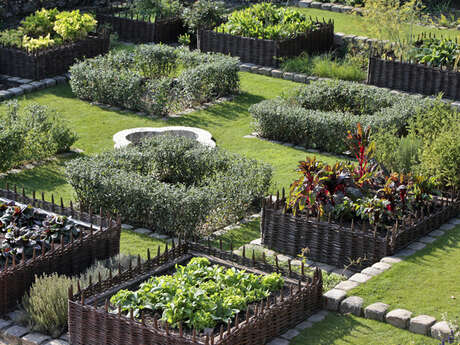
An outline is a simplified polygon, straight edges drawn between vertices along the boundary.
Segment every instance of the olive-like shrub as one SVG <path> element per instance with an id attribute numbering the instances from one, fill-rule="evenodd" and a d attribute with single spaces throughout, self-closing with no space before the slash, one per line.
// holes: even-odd
<path id="1" fill-rule="evenodd" d="M 413 96 L 392 94 L 390 91 L 350 82 L 332 80 L 330 81 L 318 81 L 301 87 L 288 96 L 263 101 L 250 107 L 250 111 L 255 121 L 255 128 L 261 136 L 266 138 L 288 142 L 333 153 L 342 153 L 348 148 L 342 139 L 347 132 L 354 129 L 359 122 L 364 128 L 369 126 L 374 130 L 396 128 L 400 135 L 404 132 L 409 119 L 422 109 L 430 104 L 429 100 Z"/>
<path id="2" fill-rule="evenodd" d="M 198 231 L 212 230 L 241 218 L 263 198 L 269 187 L 271 178 L 271 168 L 254 160 L 247 159 L 218 148 L 209 148 L 191 139 L 165 135 L 147 139 L 137 145 L 100 154 L 93 157 L 76 159 L 67 164 L 66 171 L 68 181 L 73 187 L 79 200 L 85 205 L 108 210 L 121 215 L 124 220 L 134 224 L 153 228 L 154 230 L 173 235 L 191 235 Z"/>
<path id="3" fill-rule="evenodd" d="M 0 112 L 0 172 L 6 171 L 28 161 L 39 161 L 50 157 L 55 154 L 68 151 L 78 138 L 76 133 L 72 131 L 64 120 L 56 113 L 46 106 L 33 103 L 23 107 L 20 107 L 17 101 L 9 101 L 4 110 Z"/>
<path id="4" fill-rule="evenodd" d="M 238 64 L 238 59 L 220 54 L 204 54 L 190 51 L 184 48 L 175 48 L 161 45 L 141 45 L 130 51 L 119 51 L 80 62 L 71 67 L 70 71 L 71 75 L 70 83 L 73 93 L 81 99 L 103 103 L 130 109 L 143 111 L 149 114 L 163 116 L 175 111 L 201 103 L 211 101 L 220 97 L 236 93 L 239 89 Z"/>

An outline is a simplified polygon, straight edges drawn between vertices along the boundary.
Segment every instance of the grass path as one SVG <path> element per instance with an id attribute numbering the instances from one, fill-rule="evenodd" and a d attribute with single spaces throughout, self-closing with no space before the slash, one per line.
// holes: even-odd
<path id="1" fill-rule="evenodd" d="M 290 345 L 438 345 L 439 341 L 429 338 L 425 336 L 417 335 L 382 322 L 361 318 L 351 315 L 342 315 L 333 313 L 329 313 L 325 319 L 312 327 L 301 332 L 301 334 L 294 338 Z"/>
<path id="2" fill-rule="evenodd" d="M 363 297 L 366 305 L 379 301 L 389 304 L 391 308 L 403 308 L 418 314 L 427 314 L 441 320 L 444 312 L 449 320 L 460 320 L 460 271 L 458 267 L 460 260 L 460 227 L 459 225 L 435 242 L 404 261 L 395 265 L 389 270 L 370 280 L 365 284 L 350 291 L 348 295 L 357 295 Z"/>

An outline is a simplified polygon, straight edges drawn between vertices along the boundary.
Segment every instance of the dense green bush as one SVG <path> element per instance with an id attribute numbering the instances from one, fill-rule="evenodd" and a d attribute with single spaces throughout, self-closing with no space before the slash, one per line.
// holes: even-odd
<path id="1" fill-rule="evenodd" d="M 391 171 L 404 171 L 434 177 L 442 187 L 460 186 L 460 157 L 459 153 L 460 147 L 459 133 L 460 113 L 447 104 L 438 99 L 431 106 L 421 110 L 410 120 L 406 129 L 407 135 L 402 136 L 394 129 L 389 131 L 383 130 L 378 131 L 373 136 L 377 149 L 375 158 Z"/>
<path id="2" fill-rule="evenodd" d="M 219 97 L 237 92 L 239 88 L 238 65 L 238 60 L 221 54 L 205 54 L 189 51 L 183 48 L 175 48 L 162 45 L 142 45 L 137 47 L 132 51 L 120 51 L 80 62 L 70 68 L 71 76 L 70 84 L 73 92 L 80 98 L 135 110 L 141 110 L 153 115 L 166 115 L 172 111 L 215 99 Z"/>
<path id="3" fill-rule="evenodd" d="M 226 22 L 217 28 L 218 31 L 224 32 L 232 35 L 248 37 L 278 40 L 296 37 L 298 35 L 305 33 L 315 27 L 315 24 L 306 16 L 296 9 L 280 7 L 271 3 L 265 2 L 264 3 L 256 4 L 244 9 L 232 13 Z"/>
<path id="4" fill-rule="evenodd" d="M 365 127 L 369 126 L 375 129 L 384 129 L 397 128 L 398 133 L 403 133 L 409 119 L 416 114 L 419 109 L 427 106 L 428 101 L 422 100 L 416 97 L 391 94 L 389 91 L 355 83 L 350 83 L 342 81 L 318 81 L 302 87 L 289 96 L 265 101 L 251 106 L 250 111 L 255 121 L 255 126 L 260 135 L 267 138 L 303 145 L 310 148 L 315 148 L 334 153 L 343 153 L 346 149 L 346 145 L 341 138 L 360 123 Z"/>
<path id="5" fill-rule="evenodd" d="M 23 20 L 18 28 L 2 31 L 0 34 L 0 44 L 9 47 L 23 48 L 29 51 L 34 51 L 47 48 L 67 42 L 79 40 L 86 38 L 90 32 L 96 30 L 97 22 L 91 14 L 81 14 L 79 10 L 59 12 L 57 9 L 42 9 L 30 15 Z"/>
<path id="6" fill-rule="evenodd" d="M 267 192 L 271 177 L 271 168 L 267 166 L 217 148 L 212 149 L 204 146 L 191 139 L 164 135 L 148 139 L 138 145 L 108 152 L 89 158 L 84 158 L 71 161 L 66 166 L 67 179 L 74 188 L 78 198 L 85 204 L 104 208 L 120 215 L 128 222 L 151 227 L 157 231 L 174 235 L 193 233 L 197 230 L 212 229 L 240 218 Z"/>
<path id="7" fill-rule="evenodd" d="M 57 153 L 68 151 L 70 147 L 77 139 L 76 134 L 70 130 L 59 115 L 52 112 L 48 107 L 36 104 L 31 104 L 23 108 L 19 108 L 18 103 L 15 101 L 8 103 L 5 113 L 0 113 L 0 171 L 5 171 L 26 161 L 37 161 L 51 156 Z"/>

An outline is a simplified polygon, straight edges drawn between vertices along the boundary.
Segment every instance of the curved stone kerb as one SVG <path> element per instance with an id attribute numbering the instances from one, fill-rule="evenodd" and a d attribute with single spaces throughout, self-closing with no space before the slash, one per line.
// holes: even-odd
<path id="1" fill-rule="evenodd" d="M 113 136 L 113 140 L 115 143 L 114 148 L 121 148 L 137 142 L 141 139 L 147 137 L 169 133 L 169 134 L 188 137 L 196 140 L 202 144 L 211 147 L 215 147 L 216 145 L 210 132 L 199 128 L 180 126 L 170 126 L 166 127 L 160 127 L 156 128 L 150 127 L 134 128 L 121 131 L 117 133 Z"/>

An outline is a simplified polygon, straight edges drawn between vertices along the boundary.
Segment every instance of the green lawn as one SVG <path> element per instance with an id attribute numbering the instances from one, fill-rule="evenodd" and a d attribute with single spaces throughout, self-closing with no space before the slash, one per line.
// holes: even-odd
<path id="1" fill-rule="evenodd" d="M 321 19 L 323 18 L 327 20 L 332 19 L 334 22 L 334 31 L 361 36 L 372 37 L 371 33 L 369 31 L 365 26 L 363 18 L 357 15 L 348 14 L 310 8 L 297 8 L 302 12 L 309 16 Z M 454 29 L 442 29 L 432 28 L 418 25 L 414 25 L 414 34 L 418 34 L 424 32 L 435 34 L 441 36 L 454 38 L 460 35 L 459 31 Z M 409 27 L 407 27 L 405 31 L 409 32 Z"/>
<path id="2" fill-rule="evenodd" d="M 414 334 L 409 332 L 381 322 L 370 320 L 349 315 L 344 315 L 329 313 L 327 317 L 322 321 L 316 324 L 312 328 L 302 331 L 291 343 L 291 345 L 305 345 L 309 344 L 314 345 L 438 345 L 439 341 L 423 336 Z"/>
<path id="3" fill-rule="evenodd" d="M 33 101 L 46 105 L 55 110 L 69 123 L 70 127 L 78 133 L 79 139 L 73 146 L 83 150 L 85 156 L 112 149 L 113 145 L 112 137 L 115 133 L 124 129 L 138 127 L 156 127 L 180 125 L 204 128 L 212 133 L 217 142 L 218 146 L 237 153 L 264 161 L 274 166 L 274 180 L 272 191 L 289 186 L 291 182 L 296 176 L 295 169 L 299 160 L 304 159 L 306 155 L 305 151 L 262 140 L 242 138 L 252 132 L 251 117 L 248 111 L 249 106 L 264 99 L 275 97 L 299 85 L 293 82 L 249 73 L 241 73 L 241 93 L 234 101 L 219 104 L 205 110 L 198 111 L 179 118 L 159 119 L 153 119 L 130 112 L 106 110 L 74 97 L 69 86 L 63 85 L 30 94 L 22 98 L 20 103 L 25 104 Z M 63 169 L 65 160 L 61 159 L 32 170 L 9 176 L 0 180 L 0 185 L 16 183 L 25 187 L 28 193 L 33 189 L 61 196 L 66 200 L 74 199 L 71 187 L 66 183 Z M 336 160 L 333 156 L 316 154 L 319 158 L 331 163 Z"/>
<path id="4" fill-rule="evenodd" d="M 427 314 L 441 319 L 443 313 L 447 313 L 447 318 L 451 320 L 460 319 L 460 272 L 458 266 L 460 259 L 460 225 L 435 242 L 406 260 L 394 266 L 389 270 L 378 276 L 373 278 L 365 284 L 349 292 L 350 295 L 357 295 L 363 297 L 366 305 L 379 301 L 389 304 L 393 308 L 403 308 L 418 314 Z"/>

